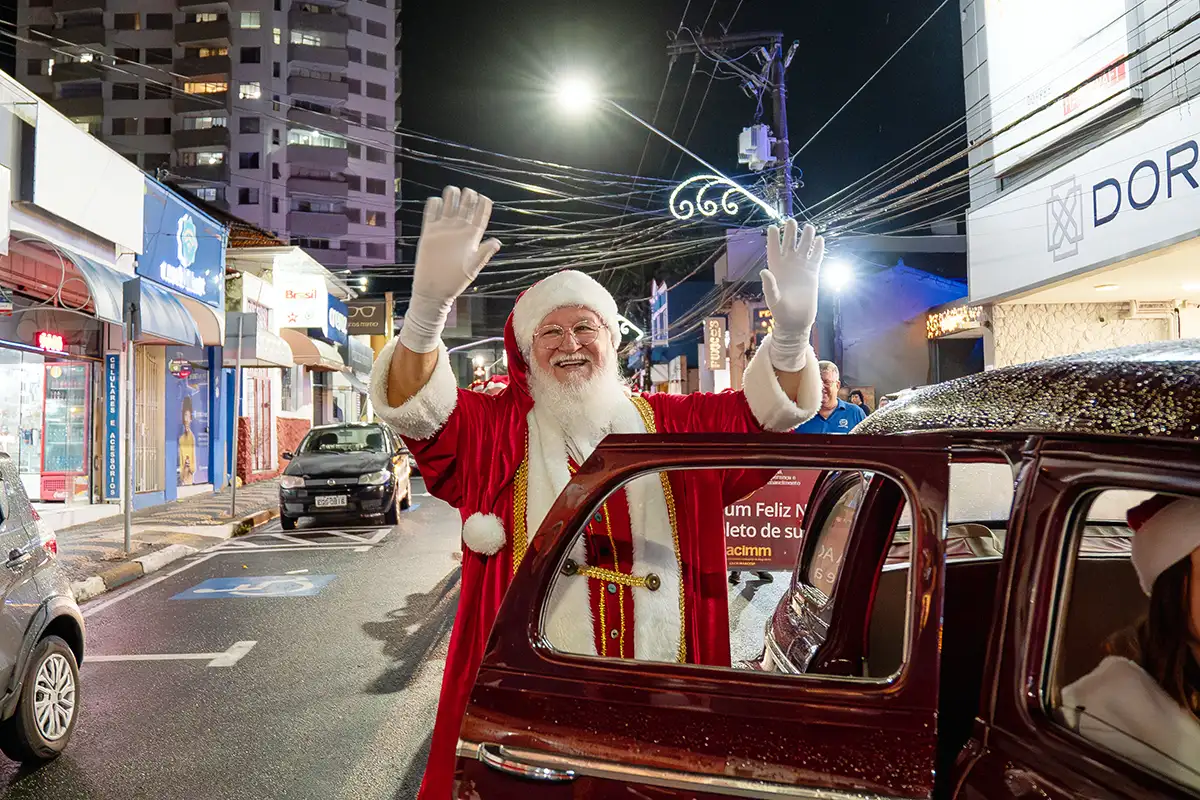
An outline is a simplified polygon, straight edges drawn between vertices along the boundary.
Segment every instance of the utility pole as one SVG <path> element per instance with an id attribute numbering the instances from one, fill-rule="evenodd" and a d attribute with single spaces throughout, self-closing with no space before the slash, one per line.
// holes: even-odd
<path id="1" fill-rule="evenodd" d="M 756 91 L 772 91 L 772 110 L 775 136 L 776 178 L 781 209 L 788 218 L 793 214 L 793 191 L 788 137 L 786 71 L 798 46 L 795 41 L 785 56 L 783 49 L 783 34 L 779 32 L 759 32 L 699 38 L 688 42 L 676 41 L 668 45 L 667 52 L 670 57 L 692 54 L 723 56 L 727 51 L 760 48 L 760 60 L 764 62 L 762 70 L 756 73 L 736 61 L 724 60 L 720 63 L 743 79 L 743 87 Z"/>

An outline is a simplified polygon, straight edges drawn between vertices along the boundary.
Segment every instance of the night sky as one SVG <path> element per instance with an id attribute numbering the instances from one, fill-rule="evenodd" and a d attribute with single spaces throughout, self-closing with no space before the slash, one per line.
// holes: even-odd
<path id="1" fill-rule="evenodd" d="M 685 24 L 700 36 L 717 35 L 737 9 L 730 32 L 782 30 L 786 47 L 797 38 L 801 45 L 788 73 L 790 141 L 794 150 L 807 140 L 939 4 L 940 0 L 831 2 L 812 3 L 739 0 L 612 0 L 603 3 L 574 0 L 512 0 L 502 3 L 473 0 L 451 3 L 410 0 L 403 10 L 403 127 L 501 152 L 599 169 L 634 172 L 646 133 L 630 120 L 599 112 L 582 121 L 562 116 L 547 93 L 556 75 L 577 71 L 595 76 L 608 95 L 650 120 L 668 69 L 666 46 L 688 4 Z M 805 181 L 799 197 L 810 205 L 964 116 L 959 5 L 952 1 L 797 160 Z M 752 121 L 755 103 L 732 81 L 713 80 L 689 146 L 721 168 L 736 172 L 736 134 Z M 658 120 L 659 127 L 686 139 L 709 81 L 707 74 L 695 73 L 684 104 L 684 90 L 693 59 L 685 55 L 675 65 Z M 654 139 L 642 174 L 671 176 L 678 158 L 665 143 Z M 420 164 L 405 166 L 405 178 L 437 185 L 464 179 Z M 476 188 L 500 198 L 517 196 L 479 180 Z M 423 197 L 428 190 L 411 182 L 403 188 L 407 198 Z M 696 168 L 685 157 L 679 178 Z"/>

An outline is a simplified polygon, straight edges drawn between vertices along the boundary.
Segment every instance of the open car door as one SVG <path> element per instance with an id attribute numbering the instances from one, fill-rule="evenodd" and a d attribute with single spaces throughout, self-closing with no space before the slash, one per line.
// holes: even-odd
<path id="1" fill-rule="evenodd" d="M 949 470 L 948 440 L 940 436 L 613 436 L 605 440 L 560 496 L 534 539 L 501 607 L 460 731 L 457 798 L 799 797 L 929 797 L 932 793 L 937 733 L 939 647 L 943 578 L 942 540 Z M 818 621 L 824 633 L 812 659 L 796 673 L 635 660 L 563 652 L 548 641 L 544 616 L 571 553 L 579 536 L 621 488 L 637 476 L 659 472 L 678 494 L 701 475 L 748 469 L 854 470 L 868 475 L 865 488 L 887 479 L 896 490 L 866 490 L 841 505 L 847 523 L 830 526 L 837 539 L 804 543 L 803 552 L 829 547 L 827 561 L 847 562 L 826 602 L 846 602 Z M 871 677 L 849 653 L 859 655 L 877 573 L 891 538 L 873 527 L 895 524 L 905 501 L 912 512 L 911 553 L 901 667 L 893 674 Z M 858 568 L 858 558 L 872 561 L 870 568 Z M 679 530 L 681 540 L 695 532 Z"/>

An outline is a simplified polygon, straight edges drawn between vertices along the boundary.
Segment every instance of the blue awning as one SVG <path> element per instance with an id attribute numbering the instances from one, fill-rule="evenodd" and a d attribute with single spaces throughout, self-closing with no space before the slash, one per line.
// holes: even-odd
<path id="1" fill-rule="evenodd" d="M 57 252 L 67 256 L 79 271 L 91 294 L 95 308 L 95 316 L 107 322 L 118 324 L 122 324 L 123 283 L 133 277 L 81 255 L 62 248 L 55 248 Z"/>
<path id="2" fill-rule="evenodd" d="M 140 326 L 141 334 L 137 341 L 154 340 L 165 340 L 189 346 L 202 346 L 202 340 L 196 322 L 180 300 L 170 291 L 143 278 L 141 282 Z"/>

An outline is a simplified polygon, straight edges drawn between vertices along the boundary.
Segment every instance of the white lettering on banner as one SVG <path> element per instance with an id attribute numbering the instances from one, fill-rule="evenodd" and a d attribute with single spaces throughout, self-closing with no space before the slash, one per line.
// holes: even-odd
<path id="1" fill-rule="evenodd" d="M 1084 152 L 1069 163 L 968 213 L 968 241 L 970 302 L 977 303 L 1002 298 L 1121 261 L 1196 236 L 1196 219 L 1200 218 L 1200 147 L 1193 117 L 1200 109 L 1200 98 L 1160 113 L 1140 126 Z"/>
<path id="2" fill-rule="evenodd" d="M 201 276 L 197 275 L 187 268 L 163 261 L 160 265 L 160 277 L 163 283 L 179 289 L 191 295 L 203 296 L 205 292 L 205 279 Z"/>
<path id="3" fill-rule="evenodd" d="M 330 308 L 328 314 L 328 319 L 330 327 L 334 330 L 343 334 L 347 332 L 348 321 L 347 316 L 335 308 Z"/>
<path id="4" fill-rule="evenodd" d="M 280 326 L 290 328 L 322 328 L 328 324 L 328 296 L 324 279 L 320 276 L 306 275 L 276 276 L 281 284 L 285 284 L 279 306 Z"/>

